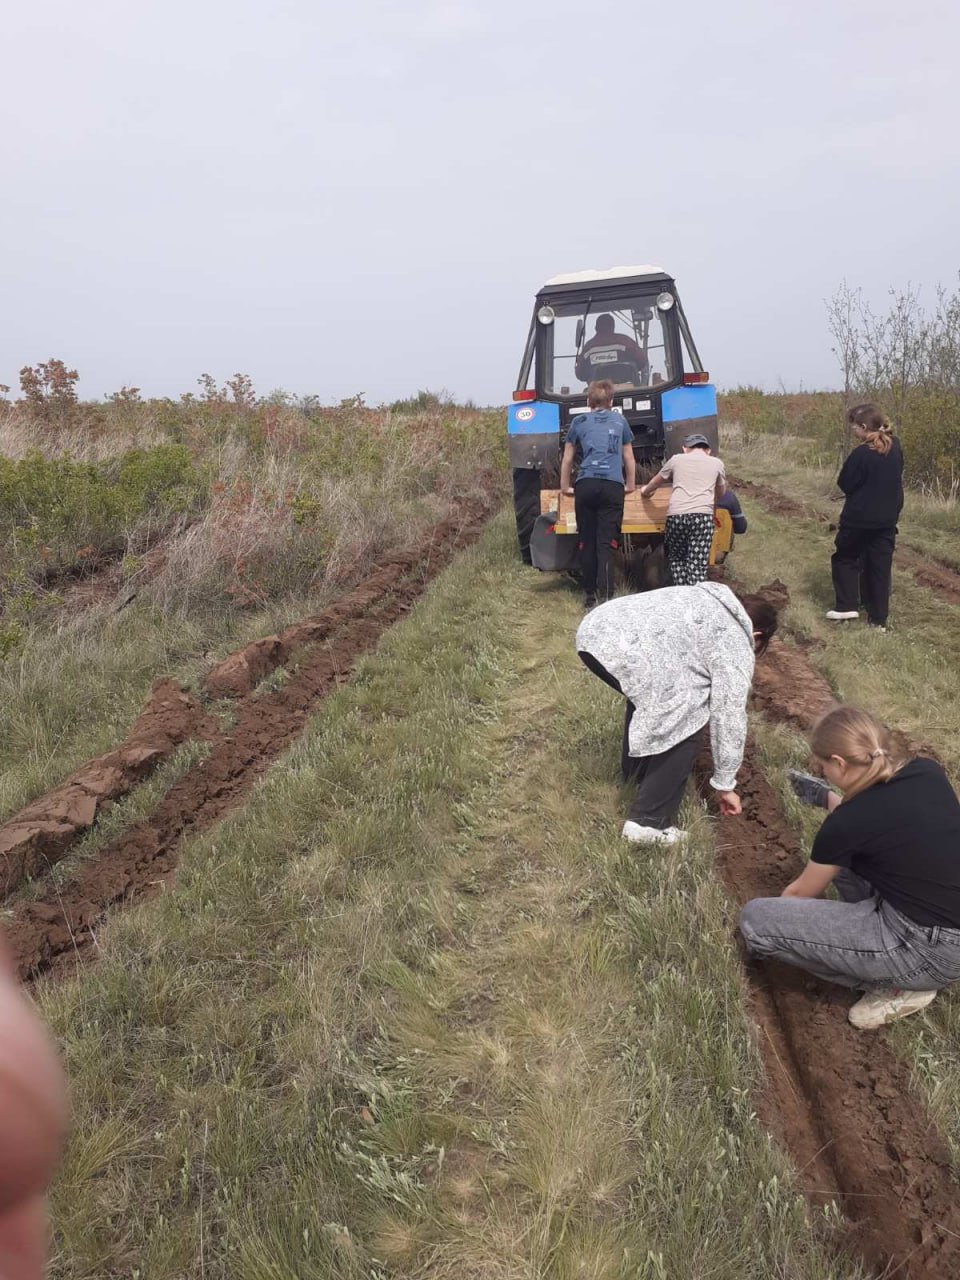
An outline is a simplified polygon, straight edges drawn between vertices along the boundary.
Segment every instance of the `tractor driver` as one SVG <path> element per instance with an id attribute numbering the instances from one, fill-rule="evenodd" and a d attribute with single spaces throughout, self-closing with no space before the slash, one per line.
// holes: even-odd
<path id="1" fill-rule="evenodd" d="M 577 359 L 576 368 L 577 377 L 586 382 L 609 377 L 615 384 L 644 385 L 649 377 L 649 361 L 647 355 L 633 338 L 616 332 L 614 316 L 605 312 L 597 317 L 595 335 L 585 343 Z M 627 366 L 636 372 L 625 371 L 623 366 Z"/>

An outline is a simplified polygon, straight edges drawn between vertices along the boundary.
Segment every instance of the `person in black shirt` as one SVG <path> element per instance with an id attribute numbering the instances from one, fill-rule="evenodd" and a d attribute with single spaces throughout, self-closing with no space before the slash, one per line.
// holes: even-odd
<path id="1" fill-rule="evenodd" d="M 836 604 L 825 616 L 833 622 L 858 619 L 860 603 L 866 608 L 868 624 L 885 630 L 888 615 L 892 561 L 898 520 L 903 504 L 903 457 L 901 448 L 883 414 L 873 404 L 862 404 L 848 411 L 848 419 L 854 434 L 862 443 L 851 452 L 840 471 L 837 482 L 845 497 L 836 535 L 836 548 L 831 562 Z"/>
<path id="2" fill-rule="evenodd" d="M 960 979 L 960 802 L 941 766 L 928 758 L 908 758 L 894 734 L 869 713 L 852 707 L 841 707 L 827 714 L 812 732 L 811 747 L 828 782 L 843 792 L 842 798 L 818 779 L 799 774 L 790 779 L 799 796 L 828 810 L 804 871 L 775 898 L 754 899 L 743 907 L 739 924 L 748 949 L 754 956 L 779 959 L 836 983 L 868 992 L 850 1011 L 850 1021 L 861 1030 L 880 1026 L 928 1006 L 939 989 Z M 820 897 L 831 883 L 839 895 L 840 901 Z"/>

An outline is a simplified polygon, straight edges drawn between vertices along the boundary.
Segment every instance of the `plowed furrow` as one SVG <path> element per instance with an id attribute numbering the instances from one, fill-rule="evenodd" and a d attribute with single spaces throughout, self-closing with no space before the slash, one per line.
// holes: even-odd
<path id="1" fill-rule="evenodd" d="M 428 583 L 460 549 L 476 539 L 493 505 L 477 500 L 432 529 L 420 547 L 390 560 L 323 613 L 264 643 L 270 652 L 296 658 L 290 676 L 279 689 L 257 693 L 253 684 L 235 703 L 235 722 L 226 730 L 207 720 L 206 740 L 212 745 L 209 756 L 188 770 L 167 792 L 149 819 L 127 830 L 100 850 L 96 859 L 79 866 L 67 884 L 48 888 L 15 905 L 5 930 L 21 977 L 28 978 L 82 958 L 96 945 L 96 929 L 109 907 L 154 893 L 173 873 L 183 837 L 208 828 L 239 804 L 258 778 L 298 738 L 309 715 L 330 691 L 350 677 L 360 656 L 372 650 L 385 630 L 411 607 Z"/>

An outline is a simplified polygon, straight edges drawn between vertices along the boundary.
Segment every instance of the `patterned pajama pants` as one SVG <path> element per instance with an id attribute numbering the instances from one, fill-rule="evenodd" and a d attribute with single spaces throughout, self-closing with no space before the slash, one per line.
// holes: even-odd
<path id="1" fill-rule="evenodd" d="M 714 529 L 714 516 L 708 512 L 667 516 L 665 524 L 665 550 L 670 578 L 673 585 L 694 585 L 707 580 L 707 570 Z"/>

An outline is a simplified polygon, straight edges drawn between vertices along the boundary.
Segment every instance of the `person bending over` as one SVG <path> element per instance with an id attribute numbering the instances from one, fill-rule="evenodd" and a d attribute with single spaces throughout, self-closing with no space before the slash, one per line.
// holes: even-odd
<path id="1" fill-rule="evenodd" d="M 866 992 L 849 1011 L 849 1021 L 859 1029 L 873 1029 L 927 1007 L 940 989 L 960 979 L 960 803 L 942 767 L 931 759 L 909 757 L 895 734 L 865 710 L 846 705 L 826 714 L 812 732 L 811 747 L 825 778 L 842 796 L 816 778 L 795 773 L 790 780 L 800 798 L 829 811 L 813 842 L 810 861 L 802 874 L 785 887 L 780 897 L 753 899 L 741 909 L 740 927 L 749 952 L 762 959 L 776 958 L 832 982 Z M 840 900 L 822 897 L 832 885 Z"/>
<path id="2" fill-rule="evenodd" d="M 566 438 L 561 465 L 561 489 L 564 494 L 574 496 L 585 609 L 593 608 L 599 598 L 605 601 L 613 596 L 613 552 L 619 548 L 625 494 L 635 489 L 635 461 L 632 431 L 624 416 L 611 408 L 614 388 L 609 379 L 590 383 L 587 400 L 592 412 L 574 419 Z M 578 445 L 582 454 L 575 487 L 571 485 L 571 472 Z"/>
<path id="3" fill-rule="evenodd" d="M 725 492 L 725 469 L 721 460 L 712 456 L 709 443 L 705 436 L 695 433 L 683 440 L 682 453 L 671 457 L 656 476 L 639 490 L 642 497 L 648 497 L 661 485 L 671 482 L 673 486 L 668 507 L 664 536 L 666 560 L 671 581 L 676 585 L 694 585 L 706 580 L 714 527 L 714 513 L 716 502 Z"/>
<path id="4" fill-rule="evenodd" d="M 579 657 L 592 672 L 626 698 L 621 764 L 624 781 L 634 780 L 638 787 L 621 834 L 629 841 L 675 843 L 687 834 L 675 826 L 686 784 L 708 721 L 714 772 L 709 784 L 719 793 L 720 810 L 731 815 L 742 812 L 736 789 L 736 774 L 742 761 L 747 727 L 746 705 L 754 670 L 755 656 L 763 653 L 777 628 L 777 610 L 759 595 L 739 598 L 723 583 L 704 583 L 693 586 L 677 586 L 619 598 L 596 608 L 582 620 L 575 639 Z"/>

